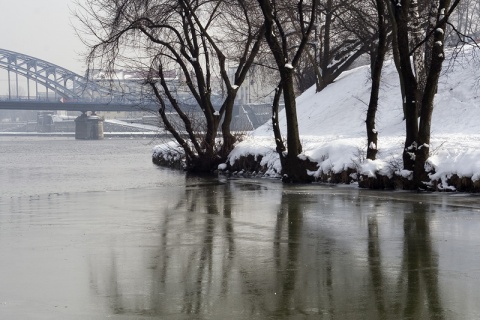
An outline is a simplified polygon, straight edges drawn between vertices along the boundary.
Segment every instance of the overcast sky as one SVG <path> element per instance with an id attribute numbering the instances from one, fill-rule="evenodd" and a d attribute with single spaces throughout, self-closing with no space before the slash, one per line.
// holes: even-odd
<path id="1" fill-rule="evenodd" d="M 81 54 L 85 52 L 85 48 L 75 33 L 73 26 L 75 19 L 70 12 L 75 8 L 74 0 L 0 0 L 0 48 L 18 52 L 42 59 L 83 75 L 85 68 Z"/>

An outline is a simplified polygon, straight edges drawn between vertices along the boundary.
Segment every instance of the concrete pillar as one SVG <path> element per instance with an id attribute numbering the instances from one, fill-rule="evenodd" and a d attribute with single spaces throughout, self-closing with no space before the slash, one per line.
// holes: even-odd
<path id="1" fill-rule="evenodd" d="M 88 140 L 100 140 L 104 138 L 103 129 L 103 119 L 95 114 L 90 115 L 92 116 L 87 116 L 86 113 L 81 113 L 83 114 L 75 119 L 75 139 Z"/>

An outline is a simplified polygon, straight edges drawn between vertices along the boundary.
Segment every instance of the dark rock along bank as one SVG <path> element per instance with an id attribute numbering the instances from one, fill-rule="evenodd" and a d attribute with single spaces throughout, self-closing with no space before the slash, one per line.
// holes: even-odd
<path id="1" fill-rule="evenodd" d="M 358 183 L 360 188 L 364 188 L 378 190 L 395 190 L 408 189 L 409 181 L 408 179 L 395 175 L 391 178 L 383 175 L 378 175 L 374 178 L 358 174 L 355 169 L 350 168 L 339 173 L 323 173 L 315 179 L 315 182 L 338 184 L 347 184 Z M 480 180 L 474 181 L 468 177 L 461 177 L 453 175 L 446 180 L 446 184 L 438 180 L 431 181 L 430 185 L 426 186 L 425 190 L 446 192 L 453 191 L 475 193 L 480 193 Z M 229 173 L 234 172 L 240 172 L 245 176 L 257 175 L 262 175 L 269 169 L 261 163 L 263 156 L 247 155 L 249 156 L 243 156 L 236 160 L 233 164 L 227 163 L 227 167 L 224 171 Z M 176 160 L 164 159 L 160 156 L 154 155 L 151 161 L 160 166 L 164 166 L 176 169 L 183 169 L 183 164 L 182 160 Z M 309 161 L 308 170 L 317 171 L 317 163 Z"/>

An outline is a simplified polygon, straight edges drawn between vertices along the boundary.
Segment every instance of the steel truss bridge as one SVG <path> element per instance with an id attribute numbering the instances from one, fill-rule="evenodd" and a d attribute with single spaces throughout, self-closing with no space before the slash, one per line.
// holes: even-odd
<path id="1" fill-rule="evenodd" d="M 132 112 L 139 111 L 158 112 L 158 105 L 150 94 L 142 90 L 141 80 L 129 80 L 129 84 L 121 86 L 115 79 L 111 81 L 105 80 L 88 79 L 71 71 L 49 62 L 30 56 L 4 49 L 0 49 L 0 80 L 4 80 L 1 76 L 6 76 L 6 81 L 0 82 L 0 109 L 21 110 L 47 110 L 54 111 L 58 110 L 87 112 L 92 111 L 106 112 L 113 111 L 123 111 Z M 251 130 L 268 121 L 271 115 L 270 103 L 261 105 L 235 105 L 238 109 L 237 121 L 243 129 Z M 190 94 L 179 97 L 183 108 L 194 114 L 199 111 Z M 218 101 L 218 107 L 222 104 Z M 7 83 L 6 87 L 1 84 Z M 172 107 L 167 104 L 168 108 Z"/>
<path id="2" fill-rule="evenodd" d="M 155 111 L 159 109 L 154 101 L 137 90 L 128 92 L 121 90 L 116 90 L 89 79 L 52 63 L 23 54 L 3 49 L 0 49 L 0 69 L 6 70 L 8 94 L 0 96 L 0 109 L 25 110 L 43 110 L 90 111 Z M 5 92 L 3 85 L 0 92 Z M 24 87 L 26 83 L 26 93 Z"/>

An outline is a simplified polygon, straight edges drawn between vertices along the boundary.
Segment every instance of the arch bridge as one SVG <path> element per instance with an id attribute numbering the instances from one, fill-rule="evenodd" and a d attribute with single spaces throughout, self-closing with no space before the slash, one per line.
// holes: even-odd
<path id="1" fill-rule="evenodd" d="M 107 85 L 103 85 L 57 65 L 34 57 L 4 49 L 0 49 L 0 69 L 6 70 L 6 78 L 7 88 L 0 88 L 0 109 L 27 110 L 46 110 L 89 111 L 152 111 L 158 108 L 152 99 L 138 90 L 141 86 L 137 84 L 137 90 L 126 92 L 122 90 L 116 90 Z M 26 84 L 26 89 L 22 86 Z"/>
<path id="2" fill-rule="evenodd" d="M 93 78 L 88 78 L 52 63 L 24 54 L 0 48 L 0 81 L 0 98 L 0 109 L 21 110 L 51 110 L 80 111 L 85 114 L 76 119 L 88 121 L 84 116 L 87 111 L 143 111 L 158 112 L 158 105 L 150 94 L 142 90 L 141 77 L 134 77 L 127 80 L 102 80 L 101 71 Z M 269 106 L 261 106 L 253 105 L 236 105 L 237 109 L 239 126 L 252 129 L 267 121 L 265 115 L 269 118 Z M 179 100 L 183 108 L 192 113 L 200 112 L 192 96 L 180 90 Z M 173 76 L 171 86 L 179 85 Z M 217 102 L 219 107 L 222 103 L 220 98 Z M 172 107 L 167 103 L 168 108 Z"/>

